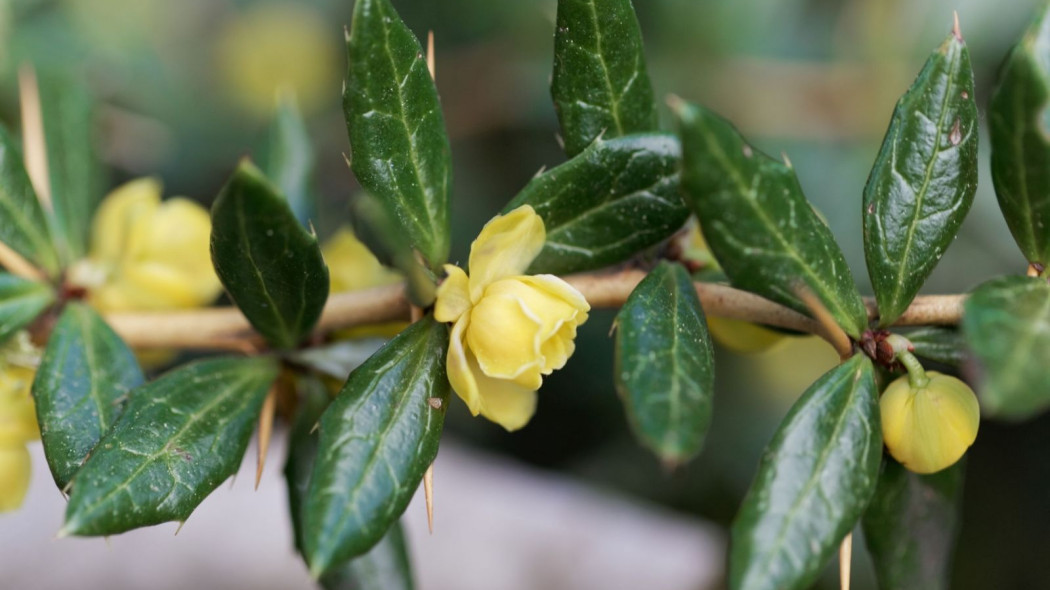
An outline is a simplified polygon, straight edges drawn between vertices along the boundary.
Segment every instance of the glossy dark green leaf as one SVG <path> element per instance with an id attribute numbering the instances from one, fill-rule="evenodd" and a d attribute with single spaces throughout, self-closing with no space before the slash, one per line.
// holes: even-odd
<path id="1" fill-rule="evenodd" d="M 303 378 L 299 384 L 299 403 L 289 437 L 288 458 L 285 467 L 290 509 L 296 546 L 299 551 L 303 552 L 303 509 L 318 448 L 319 434 L 316 429 L 319 420 L 331 399 L 323 383 L 317 378 Z M 329 590 L 410 590 L 414 587 L 407 549 L 399 523 L 395 522 L 380 542 L 367 553 L 333 569 L 320 580 L 322 587 Z"/>
<path id="2" fill-rule="evenodd" d="M 561 132 L 567 154 L 571 157 L 581 152 L 599 136 L 609 139 L 640 132 L 656 131 L 658 124 L 652 86 L 648 75 L 640 28 L 630 0 L 559 0 L 555 41 L 555 56 L 551 92 L 561 125 Z"/>
<path id="3" fill-rule="evenodd" d="M 875 490 L 882 453 L 882 445 L 877 394 L 871 361 L 862 355 L 857 355 L 824 375 L 796 402 L 779 428 L 762 458 L 756 478 L 732 527 L 730 555 L 730 590 L 799 590 L 810 587 L 833 555 L 844 537 L 857 523 Z"/>
<path id="4" fill-rule="evenodd" d="M 132 391 L 124 412 L 96 447 L 72 481 L 72 490 L 61 535 L 110 535 L 141 527 L 172 521 L 185 521 L 200 502 L 226 479 L 235 473 L 240 465 L 263 402 L 278 372 L 278 366 L 271 358 L 216 358 L 188 364 Z"/>
<path id="5" fill-rule="evenodd" d="M 254 327 L 275 347 L 294 348 L 312 329 L 319 317 L 327 298 L 329 286 L 328 272 L 315 236 L 300 225 L 286 202 L 256 167 L 246 161 L 240 165 L 219 195 L 212 208 L 211 252 L 216 272 L 230 296 Z"/>
<path id="6" fill-rule="evenodd" d="M 914 83 L 898 102 L 883 144 L 864 190 L 864 241 L 867 264 L 880 313 L 880 326 L 891 325 L 909 305 L 956 235 L 972 204 L 977 184 L 978 116 L 974 96 L 974 82 L 968 49 L 962 39 L 953 33 L 930 57 Z"/>
<path id="7" fill-rule="evenodd" d="M 561 274 L 599 268 L 622 261 L 667 238 L 680 229 L 689 214 L 679 195 L 678 159 L 680 146 L 672 135 L 648 134 L 596 142 L 570 161 L 534 178 L 507 207 L 505 212 L 528 203 L 545 221 L 547 240 L 542 251 L 530 268 L 530 272 Z"/>
<path id="8" fill-rule="evenodd" d="M 903 334 L 914 345 L 914 354 L 920 357 L 943 364 L 956 367 L 960 367 L 968 360 L 969 356 L 964 337 L 959 329 L 930 326 L 907 331 Z"/>
<path id="9" fill-rule="evenodd" d="M 344 93 L 344 106 L 352 153 L 352 169 L 362 186 L 381 201 L 404 235 L 408 236 L 434 270 L 447 260 L 450 240 L 449 199 L 451 180 L 451 152 L 438 96 L 418 40 L 401 20 L 389 0 L 357 0 L 347 42 L 349 66 Z"/>
<path id="10" fill-rule="evenodd" d="M 52 331 L 33 385 L 33 391 L 45 455 L 57 486 L 63 490 L 79 469 L 88 455 L 121 414 L 130 391 L 142 384 L 144 378 L 134 354 L 93 309 L 84 304 L 74 302 L 67 305 Z"/>
<path id="11" fill-rule="evenodd" d="M 411 590 L 415 587 L 404 533 L 399 522 L 395 522 L 381 541 L 374 546 L 368 553 L 351 561 L 321 578 L 320 583 L 325 590 Z"/>
<path id="12" fill-rule="evenodd" d="M 1045 7 L 1021 40 L 1011 51 L 1000 73 L 999 82 L 989 102 L 988 121 L 991 137 L 991 162 L 992 178 L 999 203 L 1014 238 L 1028 261 L 1050 267 L 1050 109 L 1050 59 L 1050 8 Z"/>
<path id="13" fill-rule="evenodd" d="M 872 557 L 880 590 L 943 590 L 949 588 L 950 565 L 957 529 L 964 471 L 961 462 L 933 475 L 919 475 L 911 472 L 887 456 L 880 475 L 877 490 L 864 515 L 863 526 L 868 550 Z"/>
<path id="14" fill-rule="evenodd" d="M 969 347 L 979 364 L 980 372 L 979 386 L 975 388 L 981 401 L 982 413 L 991 416 L 1019 419 L 1028 418 L 1050 407 L 1050 383 L 1045 372 L 1050 365 L 1050 287 L 1044 279 L 1023 277 L 1002 277 L 985 283 L 977 288 L 966 301 L 963 320 L 964 333 Z"/>
<path id="15" fill-rule="evenodd" d="M 663 262 L 642 281 L 629 297 L 617 315 L 614 369 L 616 385 L 636 437 L 668 464 L 680 464 L 695 456 L 701 449 L 711 420 L 714 379 L 713 351 L 702 308 L 689 274 L 682 265 Z"/>
<path id="16" fill-rule="evenodd" d="M 95 121 L 95 103 L 89 91 L 82 81 L 67 77 L 42 75 L 39 79 L 40 96 L 55 233 L 64 261 L 68 264 L 83 258 L 87 251 L 89 231 L 93 213 L 104 190 L 105 176 L 99 160 Z"/>
<path id="17" fill-rule="evenodd" d="M 46 284 L 21 278 L 10 274 L 0 272 L 0 342 L 7 340 L 11 335 L 31 322 L 54 301 L 54 291 Z"/>
<path id="18" fill-rule="evenodd" d="M 57 273 L 59 266 L 58 254 L 52 242 L 47 219 L 23 165 L 23 155 L 4 126 L 0 126 L 0 241 L 52 275 Z"/>
<path id="19" fill-rule="evenodd" d="M 267 164 L 265 170 L 268 177 L 287 200 L 293 212 L 300 223 L 307 225 L 316 218 L 316 209 L 315 196 L 311 187 L 311 181 L 316 161 L 314 150 L 301 113 L 292 95 L 282 95 L 269 131 L 269 148 Z"/>
<path id="20" fill-rule="evenodd" d="M 445 371 L 445 361 L 449 338 L 447 327 L 428 317 L 412 325 L 351 374 L 343 389 L 321 418 L 318 458 L 312 474 L 305 507 L 305 555 L 311 571 L 317 578 L 373 547 L 405 509 L 437 451 L 450 391 Z"/>
<path id="21" fill-rule="evenodd" d="M 703 107 L 683 104 L 677 108 L 681 129 L 683 156 L 682 186 L 683 194 L 700 221 L 704 237 L 733 285 L 806 313 L 808 309 L 797 293 L 802 285 L 818 296 L 841 327 L 852 337 L 858 338 L 867 327 L 866 309 L 854 283 L 850 270 L 827 225 L 806 200 L 794 171 L 789 164 L 773 159 L 749 145 L 727 121 Z"/>

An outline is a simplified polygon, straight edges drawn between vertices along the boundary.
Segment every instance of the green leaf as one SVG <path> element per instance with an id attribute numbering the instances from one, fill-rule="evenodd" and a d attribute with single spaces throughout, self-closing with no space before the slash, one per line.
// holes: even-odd
<path id="1" fill-rule="evenodd" d="M 104 172 L 96 155 L 98 151 L 95 122 L 95 103 L 83 81 L 68 77 L 41 75 L 39 86 L 54 223 L 54 236 L 59 240 L 64 262 L 69 264 L 83 258 L 87 251 L 90 226 L 94 211 L 104 190 L 105 181 Z"/>
<path id="2" fill-rule="evenodd" d="M 727 121 L 703 107 L 681 104 L 677 110 L 680 120 L 683 155 L 683 194 L 700 221 L 704 237 L 733 285 L 758 294 L 804 313 L 809 312 L 796 290 L 803 284 L 820 299 L 846 333 L 857 340 L 867 327 L 866 309 L 854 283 L 850 270 L 827 225 L 806 200 L 794 171 L 789 164 L 774 159 L 751 147 Z"/>
<path id="3" fill-rule="evenodd" d="M 648 76 L 640 27 L 630 0 L 559 0 L 555 41 L 555 56 L 551 90 L 560 123 L 566 151 L 570 158 L 580 153 L 598 137 L 609 139 L 631 134 L 658 130 L 658 122 L 652 86 Z"/>
<path id="4" fill-rule="evenodd" d="M 271 358 L 216 358 L 188 364 L 132 391 L 124 412 L 94 450 L 72 481 L 72 490 L 61 535 L 112 535 L 136 528 L 172 521 L 185 521 L 200 502 L 238 469 L 265 397 L 278 372 L 278 366 Z"/>
<path id="5" fill-rule="evenodd" d="M 711 419 L 714 378 L 713 351 L 703 311 L 689 273 L 681 265 L 663 262 L 637 286 L 617 315 L 614 367 L 617 390 L 624 403 L 636 437 L 668 464 L 682 464 L 701 450 Z"/>
<path id="6" fill-rule="evenodd" d="M 266 173 L 278 190 L 288 201 L 291 209 L 301 224 L 306 225 L 316 216 L 316 207 L 315 196 L 311 188 L 311 179 L 315 168 L 316 156 L 301 113 L 293 97 L 286 94 L 281 97 L 269 133 L 269 150 Z"/>
<path id="7" fill-rule="evenodd" d="M 0 272 L 0 342 L 6 341 L 16 332 L 31 322 L 53 302 L 55 296 L 53 290 L 46 284 L 21 278 L 14 275 Z"/>
<path id="8" fill-rule="evenodd" d="M 955 367 L 961 367 L 969 358 L 964 337 L 958 329 L 930 326 L 907 331 L 903 334 L 914 346 L 914 354 L 923 358 L 943 364 Z"/>
<path id="9" fill-rule="evenodd" d="M 289 436 L 289 448 L 285 471 L 294 536 L 297 550 L 303 552 L 303 514 L 310 478 L 317 455 L 319 438 L 316 428 L 318 421 L 330 402 L 330 397 L 323 383 L 318 378 L 304 378 L 299 381 L 300 396 L 295 418 Z M 328 590 L 411 590 L 413 586 L 411 569 L 403 535 L 400 526 L 396 521 L 381 541 L 366 554 L 343 564 L 321 578 L 321 586 Z"/>
<path id="10" fill-rule="evenodd" d="M 450 390 L 445 371 L 445 361 L 449 338 L 447 327 L 429 317 L 412 325 L 351 374 L 343 389 L 321 418 L 318 460 L 314 467 L 305 506 L 305 554 L 312 573 L 317 578 L 350 559 L 363 554 L 373 547 L 406 508 L 424 473 L 436 456 Z"/>
<path id="11" fill-rule="evenodd" d="M 545 222 L 547 240 L 543 249 L 528 272 L 562 274 L 599 268 L 622 261 L 667 238 L 680 229 L 688 216 L 688 210 L 680 200 L 678 171 L 679 147 L 673 135 L 649 134 L 595 142 L 572 160 L 534 178 L 504 210 L 508 211 L 523 205 L 531 205 Z"/>
<path id="12" fill-rule="evenodd" d="M 871 360 L 858 354 L 823 376 L 796 402 L 779 428 L 762 458 L 756 478 L 733 525 L 731 533 L 730 590 L 801 590 L 812 584 L 861 516 L 876 487 L 882 450 L 877 393 Z"/>
<path id="13" fill-rule="evenodd" d="M 51 334 L 33 385 L 33 391 L 45 454 L 56 484 L 60 489 L 64 489 L 82 465 L 88 455 L 121 414 L 129 392 L 143 383 L 144 379 L 136 358 L 128 347 L 94 310 L 85 304 L 73 302 L 66 306 Z"/>
<path id="14" fill-rule="evenodd" d="M 949 588 L 950 562 L 958 525 L 963 478 L 962 462 L 933 475 L 919 475 L 909 471 L 892 459 L 887 457 L 880 475 L 877 490 L 863 517 L 865 540 L 875 566 L 878 585 L 881 590 L 943 590 Z"/>
<path id="15" fill-rule="evenodd" d="M 449 200 L 451 180 L 451 151 L 438 96 L 419 42 L 399 17 L 389 0 L 357 0 L 347 42 L 349 66 L 344 92 L 344 107 L 352 153 L 352 169 L 360 184 L 379 200 L 397 223 L 401 233 L 411 239 L 413 247 L 420 251 L 432 269 L 437 269 L 447 260 L 450 240 Z"/>
<path id="16" fill-rule="evenodd" d="M 1015 419 L 1029 418 L 1050 407 L 1050 382 L 1046 377 L 1046 369 L 1050 364 L 1050 287 L 1044 279 L 1014 276 L 994 279 L 979 286 L 966 301 L 963 320 L 963 331 L 969 346 L 980 366 L 978 394 L 981 400 L 982 412 L 987 415 Z"/>
<path id="17" fill-rule="evenodd" d="M 299 224 L 286 202 L 255 166 L 244 160 L 220 193 L 212 208 L 211 252 L 216 272 L 230 296 L 254 327 L 273 345 L 282 348 L 293 348 L 311 331 L 319 317 L 328 295 L 329 277 L 316 237 Z"/>
<path id="18" fill-rule="evenodd" d="M 914 83 L 898 102 L 882 146 L 864 190 L 864 241 L 867 264 L 879 309 L 881 326 L 890 325 L 904 312 L 953 240 L 972 204 L 977 186 L 978 116 L 974 96 L 974 82 L 968 49 L 962 39 L 953 33 L 929 58 Z"/>
<path id="19" fill-rule="evenodd" d="M 1045 7 L 1018 44 L 1013 48 L 1000 72 L 999 82 L 989 102 L 988 120 L 991 137 L 991 162 L 992 178 L 999 203 L 1014 238 L 1027 260 L 1045 267 L 1050 266 L 1050 177 L 1050 59 L 1050 8 Z"/>
<path id="20" fill-rule="evenodd" d="M 53 276 L 57 274 L 59 267 L 58 255 L 51 238 L 46 217 L 23 165 L 23 155 L 4 126 L 0 125 L 0 241 Z"/>
<path id="21" fill-rule="evenodd" d="M 407 548 L 403 531 L 399 522 L 395 522 L 382 540 L 366 554 L 351 561 L 321 578 L 321 586 L 326 590 L 411 590 L 415 587 Z"/>

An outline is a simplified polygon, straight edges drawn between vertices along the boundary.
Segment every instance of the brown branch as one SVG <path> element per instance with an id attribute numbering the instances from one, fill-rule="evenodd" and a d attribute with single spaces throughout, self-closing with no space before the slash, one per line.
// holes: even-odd
<path id="1" fill-rule="evenodd" d="M 155 312 L 111 313 L 106 316 L 107 322 L 134 348 L 176 348 L 210 350 L 229 350 L 250 353 L 259 349 L 262 342 L 241 313 L 232 306 L 208 309 Z M 696 283 L 696 289 L 707 315 L 749 321 L 806 333 L 823 334 L 820 324 L 811 318 L 756 295 L 723 285 Z M 336 294 L 330 297 L 317 326 L 320 334 L 362 325 L 410 319 L 410 306 L 402 285 L 392 285 L 355 292 Z M 594 308 L 618 308 L 646 274 L 639 270 L 625 270 L 613 273 L 582 274 L 566 277 L 566 281 L 579 290 Z M 901 326 L 958 324 L 962 313 L 963 295 L 919 296 L 895 324 Z M 874 302 L 868 301 L 869 317 L 875 318 Z"/>

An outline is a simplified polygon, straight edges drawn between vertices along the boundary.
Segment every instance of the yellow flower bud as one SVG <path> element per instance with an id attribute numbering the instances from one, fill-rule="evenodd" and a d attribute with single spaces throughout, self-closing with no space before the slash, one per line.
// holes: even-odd
<path id="1" fill-rule="evenodd" d="M 31 461 L 29 453 L 24 444 L 15 444 L 13 445 L 0 445 L 0 512 L 8 512 L 18 509 L 22 504 L 29 487 L 31 472 Z"/>
<path id="2" fill-rule="evenodd" d="M 470 276 L 456 266 L 446 265 L 447 278 L 438 289 L 435 316 L 440 321 L 454 323 L 447 360 L 448 377 L 453 388 L 475 416 L 479 414 L 509 430 L 519 429 L 527 423 L 535 411 L 538 390 L 544 376 L 563 367 L 573 352 L 577 326 L 586 322 L 590 306 L 577 290 L 559 278 L 551 275 L 527 276 L 523 274 L 542 248 L 545 240 L 543 220 L 527 204 L 490 221 L 472 245 L 469 262 Z"/>
<path id="3" fill-rule="evenodd" d="M 901 377 L 889 385 L 883 394 L 880 403 L 883 439 L 891 455 L 909 470 L 922 474 L 934 473 L 950 466 L 958 461 L 975 440 L 979 425 L 979 405 L 975 395 L 968 385 L 953 376 L 928 371 L 929 382 L 923 387 L 912 387 L 907 376 Z"/>
<path id="4" fill-rule="evenodd" d="M 88 289 L 90 303 L 101 311 L 161 310 L 200 307 L 212 302 L 222 289 L 212 266 L 210 254 L 210 216 L 202 206 L 188 199 L 174 198 L 161 202 L 161 186 L 155 179 L 139 179 L 119 187 L 103 200 L 93 220 L 91 247 L 88 258 L 75 264 L 70 273 L 70 282 Z"/>
<path id="5" fill-rule="evenodd" d="M 322 246 L 322 254 L 329 269 L 330 283 L 330 293 L 349 292 L 392 284 L 403 280 L 402 275 L 394 270 L 382 265 L 369 249 L 347 228 L 341 228 Z M 345 339 L 375 337 L 393 337 L 408 325 L 404 322 L 391 322 L 373 326 L 363 326 L 341 331 L 336 334 L 337 339 Z"/>
<path id="6" fill-rule="evenodd" d="M 31 387 L 35 373 L 32 369 L 6 363 L 0 371 L 0 447 L 17 446 L 40 438 L 34 402 L 31 393 Z"/>

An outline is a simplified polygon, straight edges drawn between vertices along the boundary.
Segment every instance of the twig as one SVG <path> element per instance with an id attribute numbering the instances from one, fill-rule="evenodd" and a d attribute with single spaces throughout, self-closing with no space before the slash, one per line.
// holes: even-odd
<path id="1" fill-rule="evenodd" d="M 232 307 L 156 312 L 110 313 L 105 319 L 134 348 L 177 348 L 207 350 L 230 350 L 250 353 L 261 346 L 261 341 L 242 314 Z M 697 282 L 696 289 L 707 315 L 748 321 L 801 332 L 821 334 L 820 322 L 757 295 L 722 285 Z M 357 326 L 410 319 L 410 306 L 402 285 L 398 284 L 331 296 L 315 329 L 322 334 Z M 566 280 L 581 292 L 593 308 L 618 308 L 646 274 L 638 269 L 611 273 L 596 273 L 567 276 Z M 965 295 L 919 296 L 894 325 L 902 326 L 958 324 Z M 869 318 L 876 317 L 874 302 L 868 302 Z"/>

